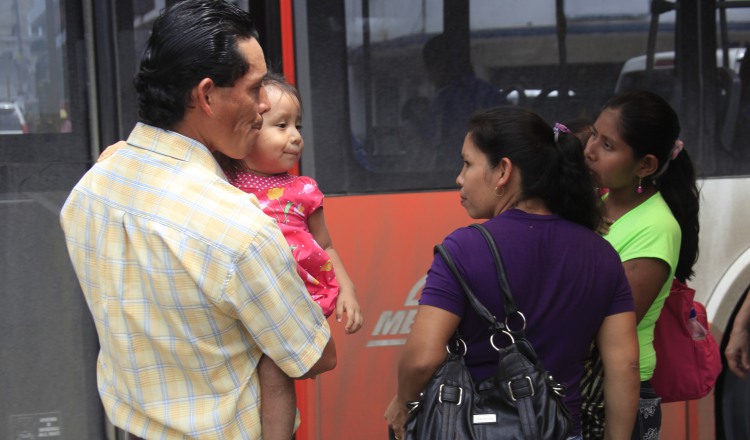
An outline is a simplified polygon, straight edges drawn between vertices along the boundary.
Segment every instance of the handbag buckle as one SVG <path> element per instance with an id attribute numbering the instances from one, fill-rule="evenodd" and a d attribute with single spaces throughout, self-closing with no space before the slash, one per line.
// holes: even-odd
<path id="1" fill-rule="evenodd" d="M 514 402 L 521 398 L 528 397 L 533 397 L 535 394 L 535 392 L 532 380 L 528 375 L 523 378 L 518 380 L 512 381 L 513 380 L 507 382 L 509 392 L 511 398 Z M 528 390 L 530 390 L 530 394 L 527 393 L 523 395 L 516 397 L 514 391 L 514 383 L 518 384 L 518 382 L 528 382 Z M 521 388 L 517 388 L 517 391 L 521 391 Z M 519 384 L 519 385 L 523 386 L 525 384 Z"/>
<path id="2" fill-rule="evenodd" d="M 406 404 L 407 410 L 408 408 L 408 413 L 410 414 L 415 411 L 418 410 L 422 403 L 421 401 L 407 401 Z"/>
<path id="3" fill-rule="evenodd" d="M 446 401 L 449 403 L 454 403 L 457 405 L 461 405 L 462 401 L 463 394 L 463 390 L 461 387 L 455 386 L 450 386 L 450 388 L 454 389 L 458 389 L 459 393 L 458 394 L 458 402 L 452 401 Z M 439 403 L 444 403 L 443 398 L 443 392 L 444 388 L 446 385 L 445 384 L 441 384 L 439 388 L 438 399 Z"/>

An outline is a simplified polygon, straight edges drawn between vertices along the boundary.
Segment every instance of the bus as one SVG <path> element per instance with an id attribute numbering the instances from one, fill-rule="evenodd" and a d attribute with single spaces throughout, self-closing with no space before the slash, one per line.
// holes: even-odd
<path id="1" fill-rule="evenodd" d="M 281 72 L 300 89 L 305 108 L 303 133 L 306 145 L 298 172 L 315 178 L 324 192 L 329 231 L 355 285 L 366 325 L 355 335 L 345 335 L 341 324 L 330 322 L 340 358 L 336 370 L 296 385 L 302 422 L 296 439 L 386 438 L 384 411 L 396 391 L 396 362 L 412 324 L 434 245 L 454 229 L 472 222 L 460 205 L 455 180 L 460 164 L 460 140 L 469 113 L 481 103 L 524 106 L 535 110 L 549 121 L 592 120 L 605 100 L 620 89 L 645 88 L 665 96 L 679 113 L 685 145 L 698 167 L 702 195 L 700 253 L 692 285 L 706 305 L 713 335 L 724 345 L 737 308 L 750 287 L 750 135 L 750 69 L 744 49 L 750 39 L 750 2 L 710 0 L 639 1 L 593 0 L 458 1 L 326 0 L 237 0 L 233 3 L 251 12 L 258 24 L 269 67 Z M 95 364 L 99 347 L 95 329 L 71 266 L 59 224 L 59 212 L 69 192 L 104 147 L 126 137 L 137 120 L 133 78 L 144 42 L 159 11 L 177 0 L 0 0 L 0 89 L 0 101 L 13 108 L 21 127 L 0 134 L 0 290 L 5 305 L 0 312 L 0 436 L 16 440 L 37 438 L 120 439 L 126 435 L 108 423 L 97 393 Z M 724 372 L 713 393 L 702 400 L 664 405 L 663 439 L 747 439 L 750 385 Z M 455 93 L 446 100 L 444 90 L 456 81 L 491 91 L 483 94 Z"/>

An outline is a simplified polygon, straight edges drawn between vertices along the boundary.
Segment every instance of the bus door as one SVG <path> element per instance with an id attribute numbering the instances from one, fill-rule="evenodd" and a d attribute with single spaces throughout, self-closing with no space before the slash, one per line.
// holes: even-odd
<path id="1" fill-rule="evenodd" d="M 59 220 L 59 212 L 71 188 L 90 165 L 92 139 L 91 108 L 99 103 L 89 99 L 87 48 L 93 43 L 86 31 L 87 2 L 68 0 L 25 1 L 0 0 L 3 17 L 0 22 L 0 177 L 0 296 L 3 302 L 0 312 L 0 396 L 0 437 L 14 440 L 43 438 L 100 439 L 105 437 L 105 423 L 96 385 L 97 338 L 93 323 L 69 260 Z"/>

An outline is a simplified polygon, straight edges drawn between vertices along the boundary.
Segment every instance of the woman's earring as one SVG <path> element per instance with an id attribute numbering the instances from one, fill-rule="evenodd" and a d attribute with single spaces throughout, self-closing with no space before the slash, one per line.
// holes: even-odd
<path id="1" fill-rule="evenodd" d="M 498 198 L 503 197 L 505 193 L 505 188 L 503 187 L 497 186 L 495 189 L 495 193 Z M 498 189 L 502 190 L 498 193 Z"/>
<path id="2" fill-rule="evenodd" d="M 640 194 L 643 192 L 642 183 L 642 178 L 639 177 L 639 181 L 638 186 L 636 191 L 639 195 Z"/>

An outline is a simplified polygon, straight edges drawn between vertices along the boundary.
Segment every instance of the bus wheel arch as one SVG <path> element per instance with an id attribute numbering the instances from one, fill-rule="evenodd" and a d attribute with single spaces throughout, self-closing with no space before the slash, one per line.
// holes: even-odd
<path id="1" fill-rule="evenodd" d="M 723 366 L 724 368 L 717 381 L 714 393 L 714 402 L 715 434 L 717 439 L 732 440 L 750 438 L 750 425 L 747 421 L 746 409 L 750 403 L 750 381 L 743 381 L 727 369 L 724 353 L 736 313 L 750 288 L 750 247 L 741 256 L 734 261 L 721 278 L 708 301 L 707 306 L 708 315 L 711 319 L 712 332 L 720 344 Z"/>
<path id="2" fill-rule="evenodd" d="M 706 304 L 707 313 L 711 323 L 713 333 L 723 338 L 724 333 L 729 330 L 727 327 L 734 312 L 744 294 L 750 286 L 750 248 L 748 248 L 736 259 L 724 273 L 714 289 Z"/>

